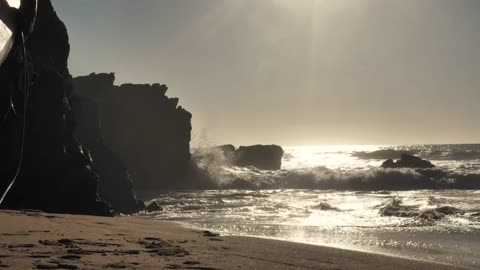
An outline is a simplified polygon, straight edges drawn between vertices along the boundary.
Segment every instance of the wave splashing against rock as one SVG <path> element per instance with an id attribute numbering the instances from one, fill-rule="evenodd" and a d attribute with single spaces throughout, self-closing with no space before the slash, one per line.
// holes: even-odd
<path id="1" fill-rule="evenodd" d="M 480 146 L 474 145 L 472 146 L 444 146 L 440 147 L 432 146 L 399 147 L 394 149 L 383 149 L 379 146 L 371 147 L 294 147 L 286 148 L 281 170 L 261 170 L 254 167 L 237 167 L 228 162 L 228 156 L 223 155 L 221 150 L 212 151 L 207 155 L 203 152 L 202 157 L 208 156 L 199 160 L 202 167 L 207 169 L 209 174 L 216 182 L 219 188 L 255 190 L 264 189 L 323 189 L 370 191 L 391 190 L 395 191 L 406 190 L 431 189 L 480 189 L 480 160 L 432 160 L 432 162 L 423 161 L 407 154 L 403 156 L 427 164 L 426 168 L 403 168 L 402 163 L 391 168 L 381 168 L 384 157 L 394 158 L 394 154 L 398 154 L 400 159 L 403 153 L 414 153 L 426 156 L 438 156 L 438 151 L 444 151 L 441 156 L 445 158 L 454 155 L 458 156 L 459 149 L 471 147 L 470 151 L 464 150 L 465 153 L 480 152 Z M 370 153 L 372 158 L 366 159 L 367 155 L 358 153 Z M 367 149 L 370 151 L 358 151 Z M 379 156 L 383 159 L 375 159 Z"/>

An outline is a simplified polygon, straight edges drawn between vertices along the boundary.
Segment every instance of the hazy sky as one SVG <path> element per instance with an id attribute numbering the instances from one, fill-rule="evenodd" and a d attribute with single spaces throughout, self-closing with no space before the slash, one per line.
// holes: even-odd
<path id="1" fill-rule="evenodd" d="M 148 83 L 159 82 L 169 85 L 169 95 L 179 97 L 181 105 L 193 113 L 194 134 L 206 136 L 213 143 L 251 144 L 256 143 L 276 143 L 284 145 L 315 144 L 379 144 L 480 142 L 480 1 L 476 0 L 163 0 L 53 0 L 57 11 L 69 29 L 71 46 L 70 69 L 75 76 L 96 72 L 115 72 L 118 82 Z"/>

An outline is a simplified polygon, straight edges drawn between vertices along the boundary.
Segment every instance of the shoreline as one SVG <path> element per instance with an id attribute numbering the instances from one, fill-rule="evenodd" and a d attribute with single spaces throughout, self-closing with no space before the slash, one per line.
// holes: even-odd
<path id="1" fill-rule="evenodd" d="M 448 259 L 461 255 L 448 253 L 449 250 L 441 250 L 429 248 L 429 252 L 427 252 L 427 248 L 419 248 L 403 247 L 400 249 L 392 247 L 389 248 L 377 245 L 372 246 L 348 244 L 332 244 L 295 240 L 278 237 L 273 237 L 256 235 L 240 234 L 236 234 L 232 232 L 219 232 L 225 237 L 234 237 L 258 239 L 262 240 L 283 242 L 287 243 L 309 245 L 315 247 L 341 250 L 347 252 L 353 252 L 377 255 L 389 257 L 396 259 L 402 259 L 420 262 L 424 262 L 458 267 L 465 269 L 477 269 L 477 257 L 469 257 L 469 260 L 456 260 Z M 203 230 L 208 230 L 209 228 L 196 227 L 186 222 L 157 220 L 160 222 L 172 222 L 187 229 L 202 231 Z M 461 256 L 467 257 L 472 254 L 466 254 Z M 392 240 L 391 241 L 396 242 L 396 240 Z"/>
<path id="2" fill-rule="evenodd" d="M 156 220 L 150 220 L 133 217 L 103 217 L 57 214 L 50 214 L 34 211 L 14 211 L 2 210 L 0 215 L 0 267 L 7 269 L 191 269 L 213 270 L 218 269 L 469 269 L 456 266 L 390 256 L 287 241 L 243 236 L 221 236 L 213 232 L 197 230 L 185 227 L 179 223 Z"/>

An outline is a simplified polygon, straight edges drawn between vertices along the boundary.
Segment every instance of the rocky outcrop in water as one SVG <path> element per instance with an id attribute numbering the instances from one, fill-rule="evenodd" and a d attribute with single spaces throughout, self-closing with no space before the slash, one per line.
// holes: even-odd
<path id="1" fill-rule="evenodd" d="M 284 153 L 283 149 L 277 145 L 255 145 L 253 146 L 242 146 L 237 149 L 234 154 L 233 163 L 234 165 L 242 167 L 251 166 L 255 167 L 259 169 L 270 170 L 277 170 L 281 169 L 282 158 Z"/>
<path id="2" fill-rule="evenodd" d="M 385 161 L 381 166 L 383 168 L 417 168 L 421 169 L 432 168 L 436 167 L 430 162 L 428 161 L 415 156 L 406 154 L 402 154 L 400 159 L 395 162 L 391 159 Z"/>
<path id="3" fill-rule="evenodd" d="M 242 167 L 246 167 L 250 166 L 254 167 L 258 169 L 267 170 L 277 170 L 281 169 L 282 160 L 284 152 L 281 146 L 275 145 L 263 145 L 241 146 L 237 149 L 232 144 L 223 145 L 217 146 L 212 149 L 215 151 L 220 151 L 225 157 L 227 161 L 231 165 Z"/>
<path id="4" fill-rule="evenodd" d="M 462 210 L 451 206 L 438 206 L 434 208 L 427 209 L 421 210 L 417 206 L 409 205 L 404 205 L 401 199 L 393 198 L 391 202 L 386 204 L 381 207 L 379 212 L 381 216 L 386 216 L 405 217 L 414 218 L 418 220 L 424 224 L 438 220 L 442 219 L 446 216 L 457 215 L 462 215 L 466 213 Z"/>
<path id="5" fill-rule="evenodd" d="M 146 208 L 146 211 L 149 212 L 155 212 L 162 211 L 163 209 L 158 203 L 157 201 L 155 201 L 151 202 Z"/>
<path id="6" fill-rule="evenodd" d="M 419 151 L 406 151 L 404 150 L 386 149 L 377 150 L 377 151 L 369 152 L 355 152 L 351 155 L 353 156 L 362 159 L 377 159 L 381 160 L 388 159 L 396 159 L 400 158 L 402 154 L 414 155 Z"/>
<path id="7" fill-rule="evenodd" d="M 24 158 L 18 179 L 7 197 L 3 207 L 10 208 L 21 208 L 40 209 L 45 211 L 105 215 L 111 215 L 109 206 L 100 200 L 97 193 L 99 177 L 92 169 L 92 159 L 88 151 L 73 138 L 74 122 L 69 102 L 69 95 L 71 91 L 71 77 L 67 68 L 67 62 L 70 49 L 67 29 L 55 12 L 50 0 L 43 0 L 38 2 L 38 15 L 35 29 L 28 42 L 35 73 L 37 74 L 38 80 L 30 93 L 28 106 Z M 2 123 L 0 134 L 0 147 L 2 151 L 0 177 L 0 186 L 2 191 L 13 176 L 18 164 L 21 140 L 23 118 L 17 118 L 12 116 Z"/>
<path id="8" fill-rule="evenodd" d="M 191 161 L 190 149 L 189 145 L 191 137 L 191 114 L 180 106 L 177 98 L 170 98 L 166 96 L 167 86 L 158 84 L 125 84 L 118 86 L 114 85 L 115 75 L 111 74 L 91 74 L 87 76 L 78 77 L 73 80 L 76 95 L 83 98 L 88 98 L 97 104 L 101 125 L 101 134 L 104 140 L 104 144 L 115 153 L 125 162 L 127 168 L 132 172 L 135 187 L 139 189 L 164 188 L 187 188 L 199 183 L 192 174 L 195 168 Z M 81 119 L 78 121 L 90 121 L 87 119 Z"/>
<path id="9" fill-rule="evenodd" d="M 336 207 L 332 206 L 326 202 L 321 202 L 317 205 L 312 207 L 312 209 L 326 211 L 340 211 L 340 209 Z"/>

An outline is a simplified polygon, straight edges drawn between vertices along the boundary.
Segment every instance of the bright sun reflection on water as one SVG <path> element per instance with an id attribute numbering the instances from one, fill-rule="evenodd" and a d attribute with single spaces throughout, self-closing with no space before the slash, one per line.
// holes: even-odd
<path id="1" fill-rule="evenodd" d="M 321 165 L 331 169 L 338 169 L 342 168 L 349 169 L 362 168 L 366 169 L 364 160 L 360 160 L 350 154 L 354 152 L 369 152 L 377 150 L 384 146 L 378 145 L 361 145 L 357 146 L 347 145 L 325 145 L 323 146 L 307 146 L 285 147 L 286 153 L 288 153 L 284 158 L 282 165 L 282 168 L 286 169 L 301 168 L 309 168 Z M 379 161 L 373 161 L 372 166 L 378 166 Z"/>
<path id="2" fill-rule="evenodd" d="M 450 258 L 457 258 L 456 263 L 467 264 L 480 260 L 480 213 L 478 209 L 480 202 L 480 191 L 448 189 L 417 190 L 418 173 L 409 169 L 391 170 L 378 169 L 382 162 L 394 151 L 409 151 L 433 162 L 436 167 L 452 174 L 472 174 L 475 180 L 480 172 L 480 145 L 374 146 L 329 145 L 317 146 L 284 147 L 285 152 L 281 171 L 262 171 L 254 168 L 216 167 L 219 181 L 242 179 L 257 186 L 243 190 L 228 189 L 224 190 L 172 192 L 151 195 L 163 208 L 162 212 L 141 214 L 142 217 L 184 222 L 192 227 L 216 231 L 228 235 L 244 235 L 323 245 L 404 256 L 420 259 L 438 259 L 437 254 L 451 254 Z M 395 197 L 407 210 L 385 215 L 383 209 L 393 204 Z M 446 206 L 454 210 L 452 214 L 436 216 L 437 210 Z M 365 158 L 363 154 L 376 150 L 387 150 L 377 153 L 380 157 Z M 437 179 L 431 179 L 429 183 L 436 183 Z"/>
<path id="3" fill-rule="evenodd" d="M 163 212 L 140 214 L 145 218 L 150 218 L 184 222 L 195 228 L 212 230 L 225 235 L 242 235 L 263 237 L 366 251 L 372 251 L 418 258 L 428 258 L 435 254 L 455 252 L 460 245 L 468 249 L 462 253 L 462 257 L 458 259 L 458 263 L 467 263 L 479 259 L 480 221 L 469 214 L 448 216 L 441 220 L 423 221 L 413 217 L 381 216 L 379 209 L 396 197 L 402 198 L 403 204 L 416 208 L 420 211 L 436 208 L 438 204 L 432 204 L 432 198 L 441 198 L 444 203 L 464 210 L 468 213 L 476 211 L 479 202 L 478 191 L 432 191 L 376 192 L 353 192 L 310 190 L 263 190 L 255 191 L 233 190 L 217 191 L 171 192 L 158 195 L 157 202 L 163 206 Z"/>

